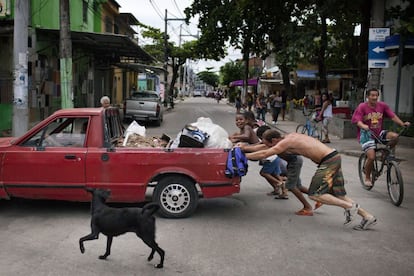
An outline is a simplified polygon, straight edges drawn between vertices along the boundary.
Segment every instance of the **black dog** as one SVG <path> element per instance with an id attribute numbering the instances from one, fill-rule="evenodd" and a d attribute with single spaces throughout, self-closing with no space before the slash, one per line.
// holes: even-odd
<path id="1" fill-rule="evenodd" d="M 100 233 L 101 233 L 107 236 L 107 245 L 105 254 L 99 257 L 99 259 L 105 259 L 110 255 L 112 240 L 114 236 L 118 236 L 128 232 L 133 232 L 145 242 L 152 250 L 148 258 L 148 261 L 152 261 L 155 251 L 160 255 L 161 259 L 160 263 L 155 268 L 162 268 L 163 266 L 165 251 L 158 246 L 155 240 L 155 218 L 153 215 L 159 208 L 158 204 L 154 203 L 146 204 L 142 209 L 138 208 L 111 208 L 105 204 L 106 200 L 110 194 L 110 190 L 94 189 L 87 188 L 86 190 L 93 194 L 91 205 L 91 214 L 92 212 L 91 225 L 92 233 L 83 237 L 79 241 L 81 254 L 85 252 L 83 242 L 89 240 L 98 239 Z"/>

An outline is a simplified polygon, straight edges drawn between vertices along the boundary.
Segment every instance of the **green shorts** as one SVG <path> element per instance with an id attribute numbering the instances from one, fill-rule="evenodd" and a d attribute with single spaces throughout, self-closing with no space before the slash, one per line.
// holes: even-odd
<path id="1" fill-rule="evenodd" d="M 344 186 L 344 180 L 341 167 L 341 156 L 335 151 L 325 157 L 319 165 L 313 177 L 310 185 L 308 195 L 320 195 L 328 193 L 337 196 L 345 196 L 346 192 Z"/>

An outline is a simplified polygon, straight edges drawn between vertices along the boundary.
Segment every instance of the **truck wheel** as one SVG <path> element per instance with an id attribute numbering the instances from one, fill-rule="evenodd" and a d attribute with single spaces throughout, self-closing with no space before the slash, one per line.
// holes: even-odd
<path id="1" fill-rule="evenodd" d="M 162 121 L 163 120 L 159 119 L 155 121 L 155 126 L 161 126 Z"/>
<path id="2" fill-rule="evenodd" d="M 181 176 L 168 176 L 161 179 L 156 186 L 154 190 L 153 197 L 153 201 L 158 203 L 160 207 L 159 211 L 162 216 L 170 218 L 182 218 L 190 216 L 195 210 L 197 206 L 198 198 L 198 194 L 195 186 L 193 182 L 186 178 Z"/>

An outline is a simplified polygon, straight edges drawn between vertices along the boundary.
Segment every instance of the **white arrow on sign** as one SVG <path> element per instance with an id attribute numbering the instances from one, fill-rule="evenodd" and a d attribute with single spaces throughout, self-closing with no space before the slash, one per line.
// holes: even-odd
<path id="1" fill-rule="evenodd" d="M 377 54 L 381 52 L 385 52 L 385 48 L 382 48 L 378 46 L 373 49 L 372 50 L 377 53 Z"/>

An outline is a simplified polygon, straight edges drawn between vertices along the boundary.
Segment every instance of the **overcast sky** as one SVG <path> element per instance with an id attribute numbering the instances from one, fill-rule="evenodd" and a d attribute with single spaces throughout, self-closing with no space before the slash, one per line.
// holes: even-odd
<path id="1" fill-rule="evenodd" d="M 164 20 L 165 14 L 165 10 L 167 10 L 167 20 L 168 18 L 167 32 L 169 35 L 171 40 L 175 42 L 177 46 L 179 45 L 180 29 L 181 27 L 181 43 L 195 39 L 191 36 L 197 35 L 198 31 L 197 26 L 197 19 L 192 19 L 189 25 L 186 25 L 182 20 L 169 20 L 172 19 L 180 19 L 185 17 L 183 10 L 192 4 L 192 0 L 116 0 L 120 6 L 120 12 L 127 13 L 131 13 L 142 23 L 159 29 L 164 32 L 165 28 L 165 24 Z M 203 71 L 207 67 L 214 67 L 214 71 L 218 71 L 220 67 L 230 60 L 235 60 L 241 58 L 241 55 L 239 51 L 233 51 L 229 50 L 229 56 L 219 62 L 212 60 L 201 60 L 197 62 L 192 62 L 191 65 L 196 72 Z M 140 44 L 146 42 L 141 40 Z"/>

